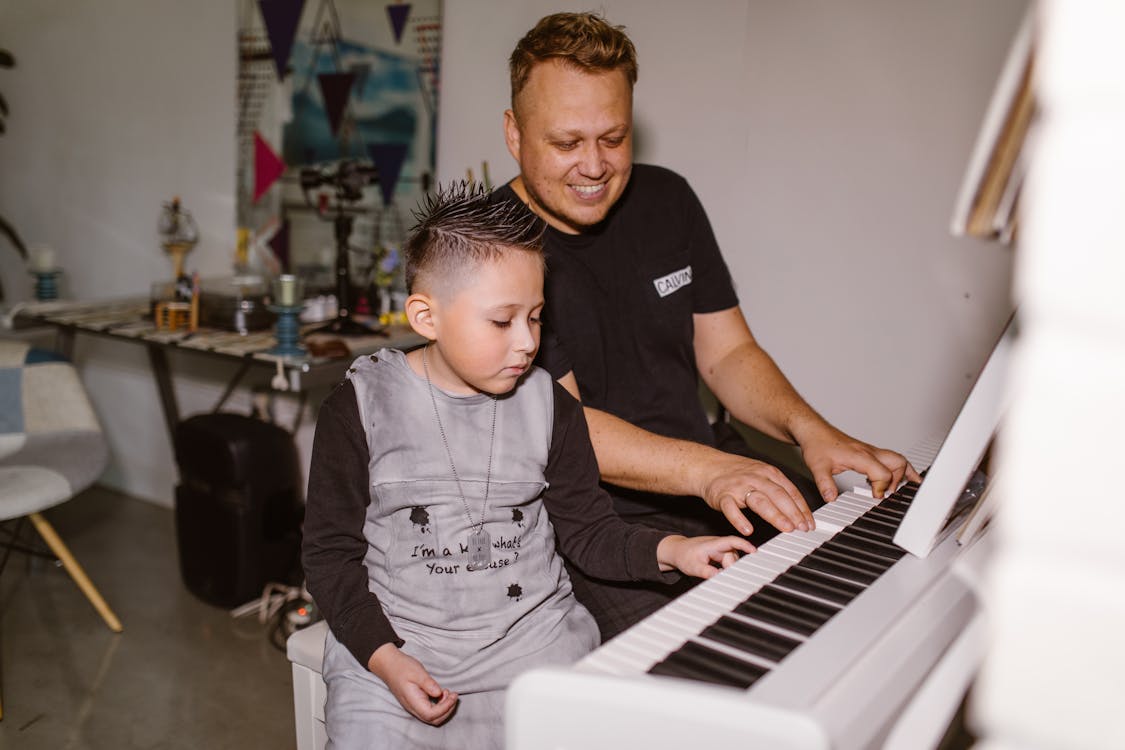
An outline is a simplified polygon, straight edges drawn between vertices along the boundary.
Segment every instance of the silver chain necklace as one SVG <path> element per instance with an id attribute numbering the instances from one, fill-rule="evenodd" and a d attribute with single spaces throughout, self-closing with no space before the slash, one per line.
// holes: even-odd
<path id="1" fill-rule="evenodd" d="M 433 387 L 428 370 L 427 355 L 429 343 L 422 350 L 422 365 L 439 431 L 460 496 L 471 531 L 468 538 L 468 563 L 466 567 L 468 571 L 484 570 L 491 562 L 491 539 L 484 527 L 488 504 L 497 412 L 497 397 L 492 396 L 492 409 L 489 454 L 486 477 L 486 484 L 480 522 L 474 524 L 469 506 L 453 458 L 440 416 Z"/>

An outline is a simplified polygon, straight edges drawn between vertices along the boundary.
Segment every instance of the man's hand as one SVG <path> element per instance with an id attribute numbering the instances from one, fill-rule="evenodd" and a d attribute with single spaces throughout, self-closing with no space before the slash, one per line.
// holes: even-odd
<path id="1" fill-rule="evenodd" d="M 855 439 L 836 429 L 827 425 L 799 442 L 804 459 L 823 498 L 829 503 L 837 498 L 838 492 L 833 476 L 846 470 L 853 470 L 866 476 L 876 499 L 882 499 L 888 489 L 894 490 L 904 480 L 921 481 L 920 475 L 902 454 L 886 449 L 881 449 Z"/>
<path id="2" fill-rule="evenodd" d="M 440 725 L 449 719 L 457 705 L 458 695 L 441 687 L 426 670 L 419 661 L 401 651 L 391 642 L 379 647 L 371 656 L 366 667 L 383 681 L 405 710 L 423 722 L 436 726 Z"/>
<path id="3" fill-rule="evenodd" d="M 658 562 L 662 571 L 667 571 L 675 568 L 690 576 L 705 579 L 734 564 L 742 553 L 751 553 L 756 550 L 747 540 L 734 536 L 719 537 L 715 536 L 685 537 L 681 535 L 669 535 L 661 540 L 657 549 Z"/>
<path id="4" fill-rule="evenodd" d="M 741 511 L 745 508 L 750 509 L 766 521 L 783 532 L 799 529 L 806 532 L 816 527 L 813 516 L 799 490 L 776 467 L 753 459 L 726 453 L 718 453 L 709 466 L 706 474 L 709 478 L 699 494 L 711 508 L 723 513 L 731 524 L 743 535 L 751 534 L 754 528 Z"/>

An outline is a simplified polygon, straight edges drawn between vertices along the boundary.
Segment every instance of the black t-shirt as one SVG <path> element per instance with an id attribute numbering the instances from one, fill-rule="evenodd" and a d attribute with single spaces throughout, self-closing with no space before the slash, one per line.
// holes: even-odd
<path id="1" fill-rule="evenodd" d="M 667 169 L 636 163 L 625 191 L 604 222 L 579 235 L 569 235 L 548 227 L 546 236 L 547 266 L 546 303 L 542 341 L 536 362 L 558 378 L 573 370 L 583 402 L 657 434 L 713 445 L 712 430 L 698 397 L 698 377 L 693 348 L 693 314 L 721 311 L 738 305 L 738 299 L 705 212 L 685 179 Z M 610 487 L 621 513 L 631 515 L 670 508 L 667 498 L 656 499 Z M 499 199 L 520 200 L 507 184 L 495 192 Z"/>

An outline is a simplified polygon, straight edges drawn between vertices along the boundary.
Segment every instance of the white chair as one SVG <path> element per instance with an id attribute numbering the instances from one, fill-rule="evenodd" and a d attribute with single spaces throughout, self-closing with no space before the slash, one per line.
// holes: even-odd
<path id="1" fill-rule="evenodd" d="M 51 353 L 33 349 L 24 341 L 0 339 L 0 521 L 27 518 L 112 631 L 121 633 L 122 625 L 54 529 L 41 512 L 70 499 L 93 483 L 102 473 L 109 459 L 108 446 L 74 366 Z M 18 539 L 9 543 L 18 546 Z"/>
<path id="2" fill-rule="evenodd" d="M 326 697 L 326 687 L 321 675 L 325 636 L 328 624 L 322 620 L 306 628 L 294 632 L 287 640 L 287 654 L 292 666 L 292 673 L 294 697 L 294 709 L 297 743 L 297 750 L 323 750 L 327 742 L 324 708 Z"/>

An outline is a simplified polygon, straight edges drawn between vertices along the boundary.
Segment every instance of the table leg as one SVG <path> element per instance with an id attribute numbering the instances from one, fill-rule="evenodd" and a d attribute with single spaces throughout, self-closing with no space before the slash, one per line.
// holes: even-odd
<path id="1" fill-rule="evenodd" d="M 160 344 L 146 343 L 146 347 L 155 379 L 167 428 L 174 447 L 175 443 L 175 432 L 180 419 L 178 406 L 172 382 L 166 353 Z"/>
<path id="2" fill-rule="evenodd" d="M 66 358 L 70 362 L 74 363 L 75 331 L 73 328 L 59 327 L 56 332 L 56 350 Z"/>

